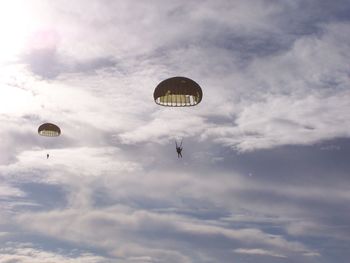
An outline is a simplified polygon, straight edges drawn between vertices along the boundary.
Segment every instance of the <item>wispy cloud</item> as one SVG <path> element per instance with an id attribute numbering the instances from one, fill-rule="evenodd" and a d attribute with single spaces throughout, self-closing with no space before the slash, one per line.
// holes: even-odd
<path id="1" fill-rule="evenodd" d="M 75 253 L 69 256 L 62 255 L 61 253 L 52 251 L 53 252 L 43 250 L 39 248 L 35 248 L 32 244 L 8 243 L 8 246 L 0 248 L 0 260 L 5 263 L 17 262 L 20 263 L 28 263 L 34 261 L 40 263 L 50 262 L 55 263 L 61 262 L 74 263 L 82 262 L 87 263 L 102 263 L 112 262 L 110 259 L 102 257 L 87 253 Z"/>
<path id="2" fill-rule="evenodd" d="M 235 249 L 234 252 L 240 254 L 254 255 L 263 256 L 268 256 L 280 258 L 285 258 L 287 257 L 281 254 L 274 253 L 274 252 L 262 249 L 248 249 L 238 248 L 240 249 Z"/>

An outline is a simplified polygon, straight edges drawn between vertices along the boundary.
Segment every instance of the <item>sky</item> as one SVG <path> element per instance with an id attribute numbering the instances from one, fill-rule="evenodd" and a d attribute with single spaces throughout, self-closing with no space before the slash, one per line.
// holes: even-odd
<path id="1" fill-rule="evenodd" d="M 350 253 L 350 3 L 346 0 L 206 0 L 150 0 L 146 1 L 108 0 L 45 1 L 41 0 L 14 0 L 0 2 L 0 263 L 163 263 L 211 263 L 222 262 L 245 263 L 349 263 Z M 161 81 L 174 76 L 190 77 L 201 86 L 204 95 L 201 103 L 193 107 L 163 107 L 154 103 L 153 91 Z M 61 136 L 53 138 L 39 136 L 36 129 L 44 122 L 56 123 L 62 130 Z M 177 158 L 174 141 L 183 139 L 183 158 Z"/>

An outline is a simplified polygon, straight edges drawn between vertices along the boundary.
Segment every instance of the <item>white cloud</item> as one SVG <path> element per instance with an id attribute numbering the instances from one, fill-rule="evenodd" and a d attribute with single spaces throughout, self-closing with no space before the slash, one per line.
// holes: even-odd
<path id="1" fill-rule="evenodd" d="M 12 197 L 24 197 L 25 195 L 25 193 L 19 189 L 10 185 L 7 185 L 3 184 L 1 185 L 0 186 L 0 196 L 1 198 Z"/>
<path id="2" fill-rule="evenodd" d="M 245 73 L 247 80 L 240 84 L 232 93 L 238 95 L 240 100 L 236 108 L 234 123 L 212 126 L 201 136 L 204 138 L 211 137 L 215 140 L 243 151 L 249 151 L 262 148 L 271 148 L 279 145 L 298 144 L 312 144 L 319 141 L 340 137 L 349 137 L 349 93 L 346 88 L 349 84 L 348 71 L 349 66 L 347 60 L 348 46 L 339 43 L 345 43 L 349 42 L 348 34 L 339 34 L 349 29 L 345 24 L 332 24 L 324 27 L 324 33 L 320 36 L 307 36 L 297 40 L 288 52 L 256 59 L 247 69 Z"/>

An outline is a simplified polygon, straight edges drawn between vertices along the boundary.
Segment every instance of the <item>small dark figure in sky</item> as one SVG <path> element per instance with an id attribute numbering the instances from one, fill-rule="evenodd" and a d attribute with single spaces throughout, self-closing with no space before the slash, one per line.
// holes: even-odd
<path id="1" fill-rule="evenodd" d="M 47 154 L 47 160 L 49 158 L 49 154 Z"/>
<path id="2" fill-rule="evenodd" d="M 175 141 L 177 154 L 178 154 L 178 158 L 180 158 L 181 157 L 182 159 L 182 148 L 183 150 L 182 145 L 182 139 L 180 145 L 181 146 L 178 146 L 177 141 Z"/>

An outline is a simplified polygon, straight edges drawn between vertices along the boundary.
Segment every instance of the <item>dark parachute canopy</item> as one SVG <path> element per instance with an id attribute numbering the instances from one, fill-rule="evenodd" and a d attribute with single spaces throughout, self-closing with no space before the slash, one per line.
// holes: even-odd
<path id="1" fill-rule="evenodd" d="M 167 79 L 158 84 L 154 91 L 154 95 L 153 93 L 155 103 L 164 106 L 181 107 L 198 105 L 201 102 L 203 93 L 200 86 L 194 81 L 188 78 L 184 77 L 173 77 L 168 79 Z"/>
<path id="2" fill-rule="evenodd" d="M 40 125 L 38 129 L 38 134 L 44 136 L 52 137 L 56 137 L 60 135 L 61 134 L 61 130 L 60 129 L 57 125 L 50 123 L 45 123 L 41 125 Z"/>

